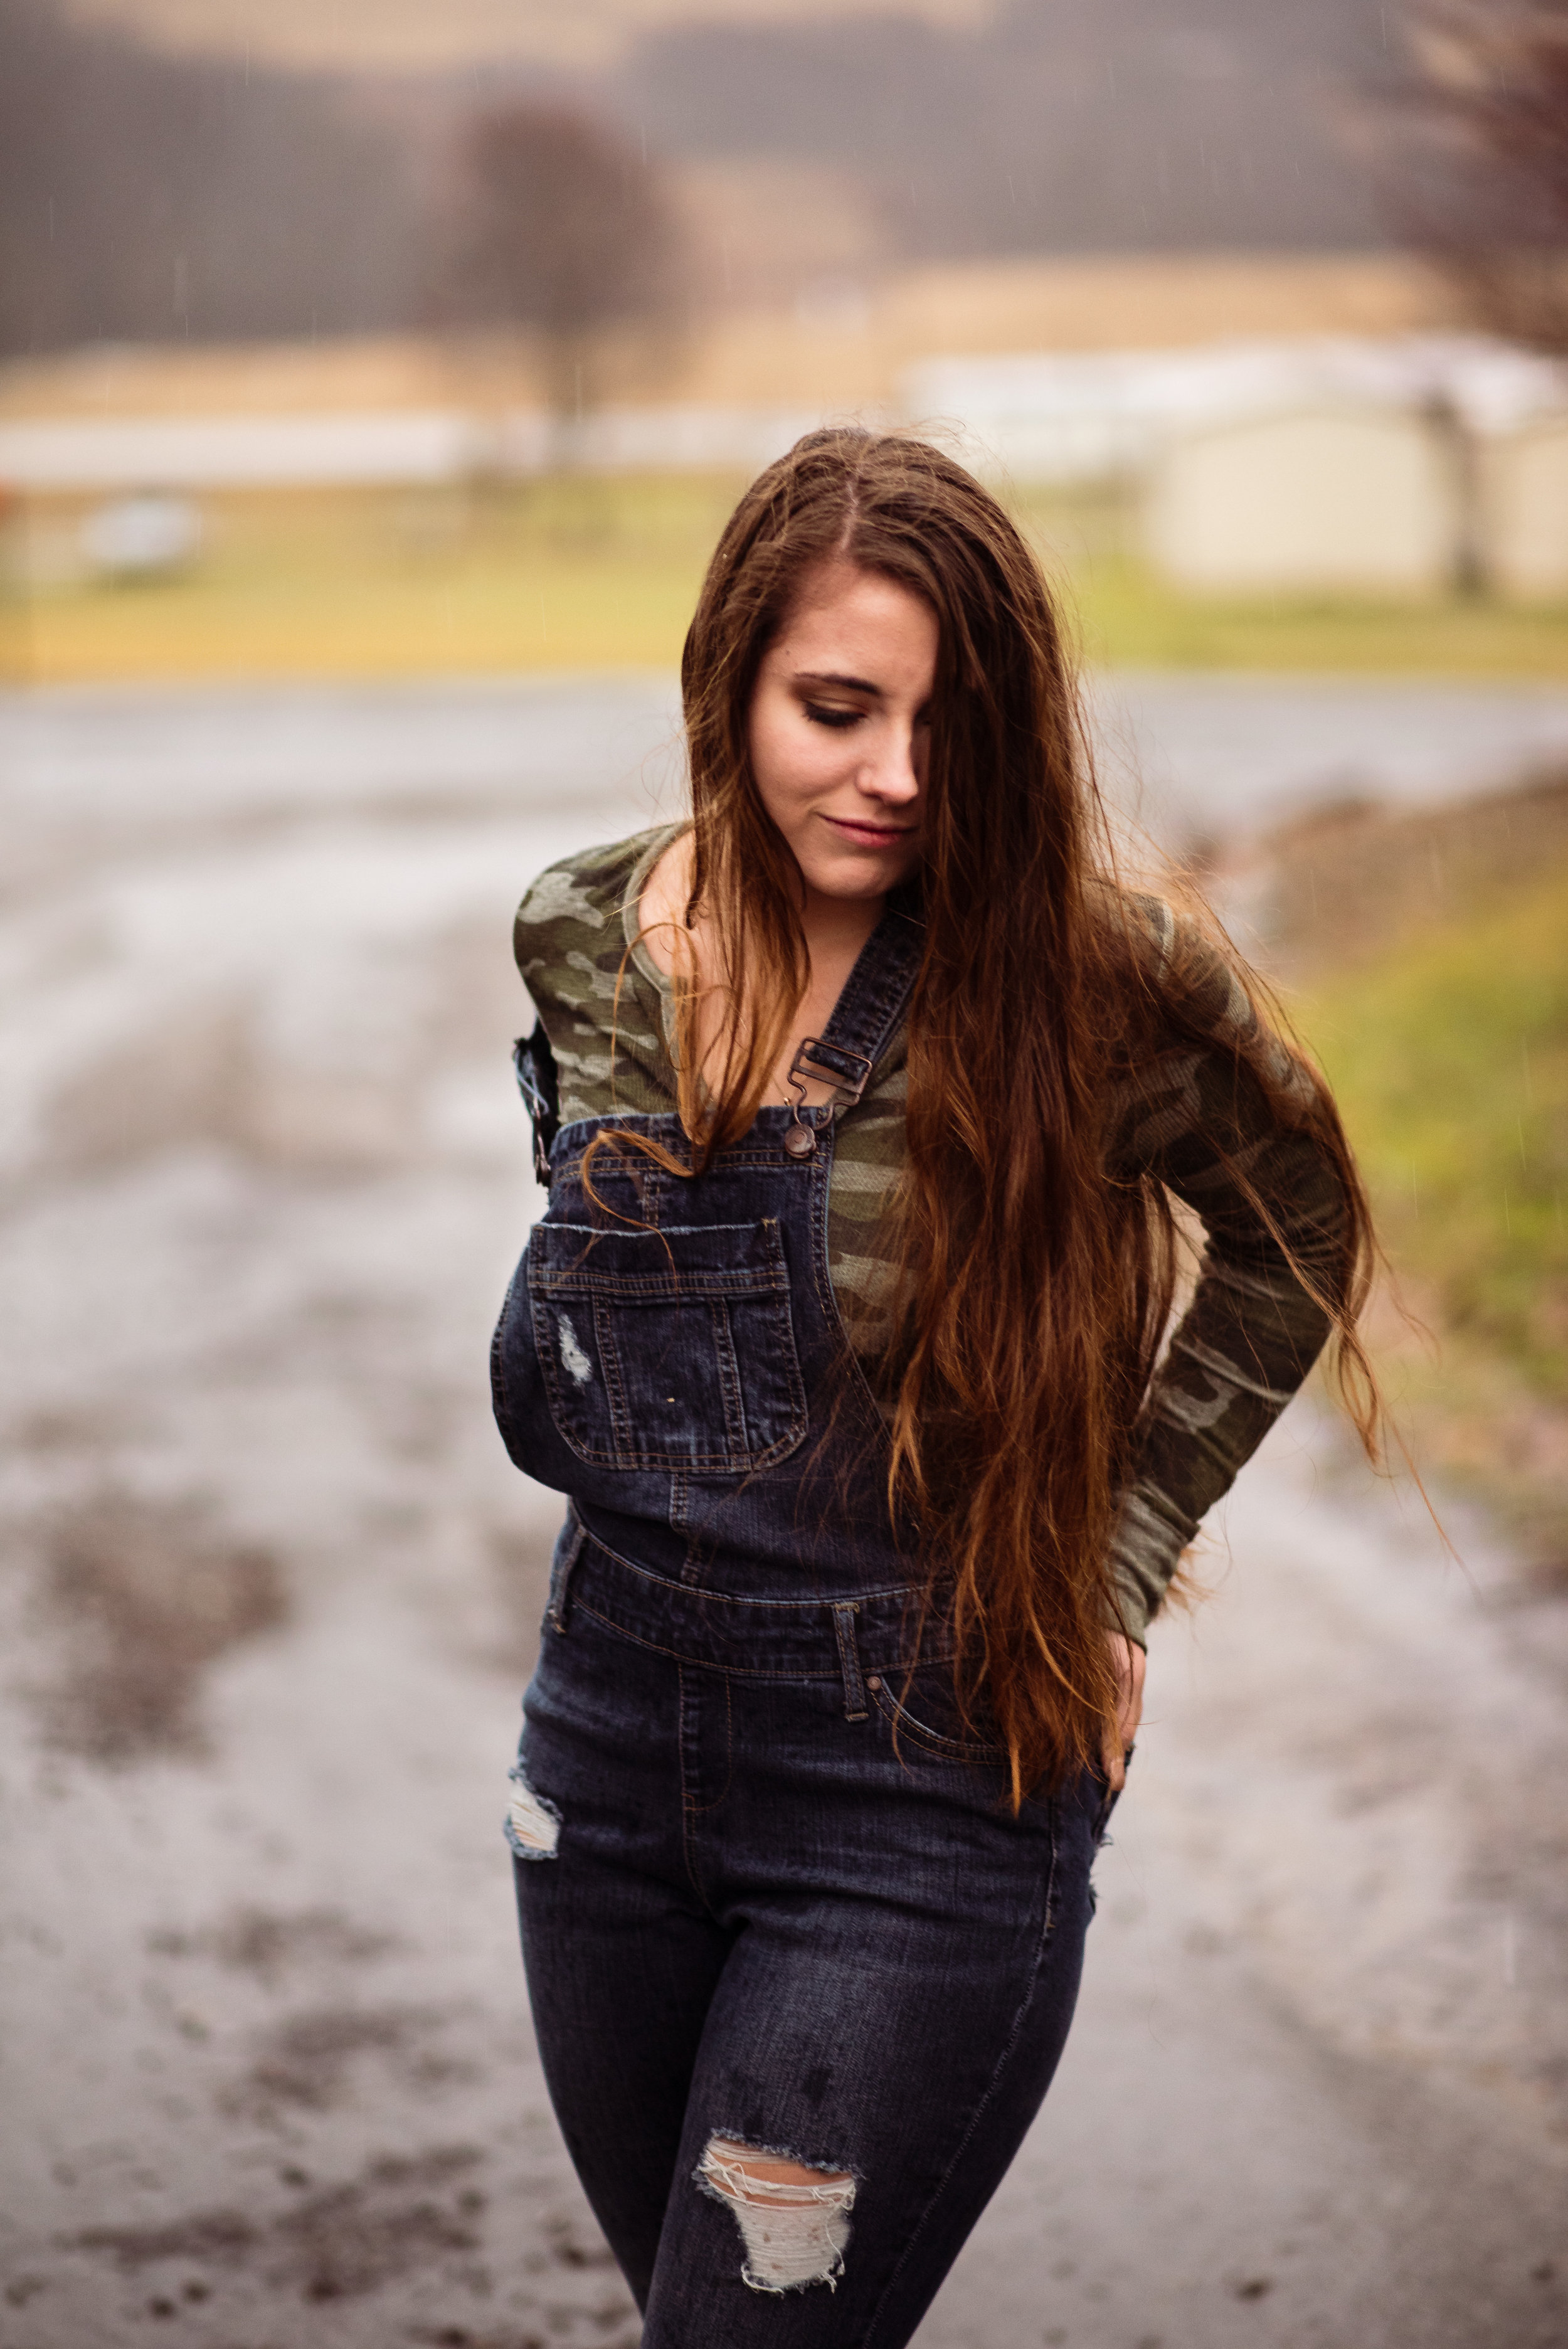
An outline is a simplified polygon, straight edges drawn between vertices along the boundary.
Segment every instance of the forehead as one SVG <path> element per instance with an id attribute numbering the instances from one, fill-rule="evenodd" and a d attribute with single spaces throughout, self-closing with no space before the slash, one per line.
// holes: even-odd
<path id="1" fill-rule="evenodd" d="M 769 649 L 769 662 L 789 668 L 841 667 L 851 651 L 862 675 L 868 661 L 902 669 L 913 663 L 928 669 L 934 664 L 938 626 L 930 606 L 911 590 L 882 574 L 862 570 L 841 561 L 820 565 L 807 575 Z"/>

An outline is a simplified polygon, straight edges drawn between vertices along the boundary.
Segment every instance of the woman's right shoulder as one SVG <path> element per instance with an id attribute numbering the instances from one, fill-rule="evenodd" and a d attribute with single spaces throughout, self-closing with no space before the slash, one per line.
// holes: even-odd
<path id="1" fill-rule="evenodd" d="M 514 926 L 514 944 L 519 968 L 524 977 L 580 954 L 595 958 L 609 945 L 618 964 L 625 945 L 619 922 L 627 889 L 639 864 L 674 828 L 658 826 L 614 843 L 585 847 L 550 865 L 530 885 L 518 908 Z"/>

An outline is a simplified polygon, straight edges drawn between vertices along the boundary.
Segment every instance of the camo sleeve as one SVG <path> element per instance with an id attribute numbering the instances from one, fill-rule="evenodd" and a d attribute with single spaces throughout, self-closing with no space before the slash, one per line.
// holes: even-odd
<path id="1" fill-rule="evenodd" d="M 550 1040 L 559 1075 L 561 1123 L 618 1112 L 661 1114 L 675 1110 L 675 1080 L 665 1035 L 665 995 L 644 956 L 630 950 L 625 916 L 627 899 L 676 827 L 670 826 L 576 854 L 546 870 L 530 887 L 515 916 L 514 947 L 518 967 Z"/>
<path id="2" fill-rule="evenodd" d="M 1326 1298 L 1339 1280 L 1348 1201 L 1331 1155 L 1308 1127 L 1288 1118 L 1293 1095 L 1305 1107 L 1312 1080 L 1260 1022 L 1246 993 L 1221 956 L 1159 905 L 1161 986 L 1181 1009 L 1150 1059 L 1119 1092 L 1111 1162 L 1120 1174 L 1153 1174 L 1200 1217 L 1206 1235 L 1195 1290 L 1149 1392 L 1112 1548 L 1113 1575 L 1128 1630 L 1140 1640 L 1204 1514 L 1221 1498 L 1306 1376 L 1329 1333 L 1329 1315 L 1306 1289 L 1291 1258 Z M 1278 1114 L 1259 1072 L 1264 1069 L 1288 1109 Z"/>

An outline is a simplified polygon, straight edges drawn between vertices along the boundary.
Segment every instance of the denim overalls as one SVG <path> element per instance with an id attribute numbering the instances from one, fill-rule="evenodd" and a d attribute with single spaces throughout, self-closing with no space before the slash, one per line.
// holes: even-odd
<path id="1" fill-rule="evenodd" d="M 583 1151 L 598 1130 L 641 1133 L 684 1162 L 687 1141 L 673 1116 L 582 1120 L 553 1137 L 550 1204 L 514 1276 L 491 1350 L 496 1416 L 516 1464 L 569 1495 L 538 1668 L 529 1689 L 511 1824 L 529 1984 L 545 2071 L 569 2151 L 645 2317 L 645 2349 L 905 2344 L 1022 2138 L 1055 2071 L 1076 1998 L 1105 1788 L 1092 1776 L 1010 1813 L 998 1755 L 958 1718 L 942 1609 L 924 1611 L 914 1546 L 888 1510 L 886 1428 L 841 1332 L 829 1277 L 826 1228 L 834 1109 L 765 1108 L 746 1137 L 693 1179 L 621 1144 L 582 1174 Z M 903 1019 L 919 957 L 915 926 L 891 911 L 865 947 L 811 1060 L 852 1101 Z M 716 2138 L 810 2166 L 830 2182 L 780 2213 L 727 2199 L 711 2149 Z"/>

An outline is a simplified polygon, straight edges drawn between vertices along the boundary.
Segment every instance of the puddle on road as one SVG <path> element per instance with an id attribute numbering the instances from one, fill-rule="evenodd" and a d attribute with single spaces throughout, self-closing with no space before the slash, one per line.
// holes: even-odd
<path id="1" fill-rule="evenodd" d="M 431 2043 L 442 2026 L 440 2015 L 418 2008 L 343 2006 L 300 2013 L 285 2018 L 265 2035 L 261 2052 L 243 2080 L 223 2100 L 229 2113 L 273 2123 L 286 2111 L 326 2112 L 351 2097 L 355 2059 L 368 2054 L 388 2059 L 400 2086 L 414 2099 L 435 2089 L 462 2085 L 476 2076 L 474 2064 L 440 2053 Z"/>
<path id="2" fill-rule="evenodd" d="M 301 2195 L 294 2206 L 261 2219 L 229 2208 L 199 2211 L 158 2226 L 91 2228 L 75 2237 L 73 2248 L 107 2256 L 126 2271 L 170 2270 L 165 2288 L 171 2298 L 182 2288 L 171 2271 L 191 2266 L 260 2271 L 269 2284 L 313 2302 L 351 2297 L 376 2290 L 424 2263 L 480 2247 L 474 2223 L 487 2199 L 469 2180 L 484 2158 L 477 2148 L 460 2146 L 428 2151 L 411 2158 L 379 2158 L 352 2182 Z"/>
<path id="3" fill-rule="evenodd" d="M 146 1942 L 150 1955 L 180 1959 L 210 1956 L 229 1971 L 250 1974 L 270 1987 L 294 1965 L 329 1963 L 356 1964 L 387 1955 L 399 1946 L 392 1934 L 357 1925 L 335 1909 L 318 1909 L 282 1914 L 257 1908 L 241 1908 L 202 1931 L 162 1928 L 149 1934 Z"/>
<path id="4" fill-rule="evenodd" d="M 63 1670 L 41 1698 L 50 1741 L 56 1747 L 101 1764 L 125 1764 L 160 1754 L 201 1754 L 206 1744 L 198 1702 L 203 1671 L 229 1649 L 285 1623 L 290 1610 L 282 1566 L 271 1549 L 226 1537 L 205 1503 L 196 1498 L 156 1501 L 109 1489 L 56 1516 L 46 1531 L 46 1601 L 66 1649 Z"/>
<path id="5" fill-rule="evenodd" d="M 145 2292 L 144 2313 L 166 2318 L 209 2302 L 203 2327 L 232 2323 L 241 2301 L 275 2325 L 281 2302 L 314 2308 L 355 2302 L 430 2271 L 455 2297 L 485 2299 L 495 2286 L 484 2252 L 484 2228 L 492 2196 L 478 2183 L 487 2156 L 479 2148 L 460 2144 L 370 2162 L 348 2182 L 318 2188 L 297 2168 L 279 2173 L 296 2197 L 289 2206 L 253 2214 L 230 2207 L 199 2209 L 160 2225 L 88 2228 L 70 2239 L 69 2250 L 107 2261 Z M 445 2322 L 397 2329 L 399 2337 L 442 2349 L 542 2349 L 634 2348 L 640 2331 L 632 2304 L 602 2243 L 583 2240 L 581 2221 L 552 2213 L 542 2222 L 542 2251 L 527 2262 L 535 2278 L 520 2321 Z M 585 2270 L 603 2271 L 590 2304 L 554 2298 L 551 2271 L 565 2282 Z"/>

